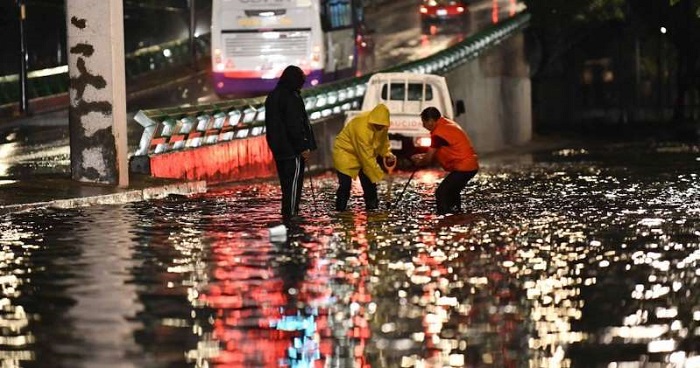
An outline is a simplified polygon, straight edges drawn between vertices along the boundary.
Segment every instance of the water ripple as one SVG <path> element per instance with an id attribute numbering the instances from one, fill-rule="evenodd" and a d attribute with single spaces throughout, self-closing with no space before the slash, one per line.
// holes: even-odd
<path id="1" fill-rule="evenodd" d="M 428 367 L 461 366 L 479 367 L 654 366 L 699 364 L 700 308 L 698 289 L 700 250 L 700 186 L 697 172 L 697 147 L 680 144 L 622 144 L 611 147 L 577 147 L 505 160 L 485 160 L 482 169 L 463 193 L 464 214 L 436 217 L 434 191 L 443 174 L 440 170 L 421 170 L 407 187 L 408 172 L 396 174 L 393 184 L 380 183 L 380 198 L 394 210 L 365 212 L 359 184 L 355 183 L 349 211 L 340 214 L 333 210 L 336 180 L 332 173 L 315 176 L 313 196 L 307 183 L 302 222 L 290 229 L 284 241 L 271 241 L 268 229 L 279 224 L 279 190 L 275 182 L 225 186 L 192 198 L 176 196 L 142 203 L 71 210 L 47 210 L 0 217 L 0 356 L 3 366 L 117 366 L 274 367 L 285 366 Z"/>

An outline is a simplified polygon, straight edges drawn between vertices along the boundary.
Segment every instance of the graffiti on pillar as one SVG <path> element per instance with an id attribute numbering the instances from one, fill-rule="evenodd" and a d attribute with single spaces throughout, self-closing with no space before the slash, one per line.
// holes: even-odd
<path id="1" fill-rule="evenodd" d="M 85 98 L 86 89 L 90 86 L 98 90 L 107 88 L 107 81 L 103 76 L 91 73 L 88 62 L 95 52 L 95 47 L 88 43 L 80 42 L 70 46 L 69 53 L 77 56 L 76 66 L 77 74 L 73 73 L 70 78 L 71 94 L 71 106 L 69 119 L 70 125 L 71 153 L 71 165 L 73 178 L 77 180 L 85 179 L 90 181 L 114 183 L 117 176 L 116 159 L 115 140 L 112 130 L 112 114 L 113 106 L 110 101 L 92 101 Z M 81 31 L 85 30 L 88 25 L 87 20 L 73 16 L 70 20 L 70 25 Z"/>

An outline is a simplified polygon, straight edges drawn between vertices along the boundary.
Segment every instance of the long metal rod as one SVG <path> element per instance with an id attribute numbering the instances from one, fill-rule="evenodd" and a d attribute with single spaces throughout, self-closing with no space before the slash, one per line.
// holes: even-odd
<path id="1" fill-rule="evenodd" d="M 312 175 L 310 174 L 310 170 L 308 166 L 307 167 L 307 174 L 309 178 L 311 192 L 312 198 L 313 208 L 314 212 L 317 212 L 316 202 L 316 198 L 313 181 Z"/>
<path id="2" fill-rule="evenodd" d="M 418 170 L 420 168 L 416 167 L 412 172 L 410 176 L 403 189 L 395 201 L 390 205 L 389 210 L 393 209 L 401 200 L 406 190 L 413 178 L 415 174 Z"/>

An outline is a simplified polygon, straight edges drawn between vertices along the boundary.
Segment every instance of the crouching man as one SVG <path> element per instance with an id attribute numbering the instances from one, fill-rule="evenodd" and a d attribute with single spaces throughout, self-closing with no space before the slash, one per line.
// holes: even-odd
<path id="1" fill-rule="evenodd" d="M 413 155 L 411 159 L 418 166 L 426 166 L 436 160 L 444 170 L 449 172 L 437 188 L 435 193 L 438 216 L 450 213 L 461 213 L 461 192 L 467 184 L 477 173 L 479 168 L 478 159 L 467 134 L 457 123 L 442 116 L 440 111 L 434 107 L 428 107 L 421 112 L 421 118 L 424 128 L 430 131 L 431 141 L 431 146 L 426 153 Z"/>

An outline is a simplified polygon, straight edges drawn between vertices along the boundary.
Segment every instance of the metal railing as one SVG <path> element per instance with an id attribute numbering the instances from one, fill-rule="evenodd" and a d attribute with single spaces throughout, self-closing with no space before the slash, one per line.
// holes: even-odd
<path id="1" fill-rule="evenodd" d="M 180 39 L 161 44 L 147 47 L 125 55 L 125 68 L 126 78 L 130 79 L 151 72 L 177 66 L 185 65 L 192 60 L 188 39 Z M 56 67 L 28 72 L 27 88 L 29 100 L 67 92 L 69 87 L 68 65 L 64 65 Z M 0 105 L 17 102 L 19 98 L 19 75 L 12 75 L 0 76 Z M 210 34 L 206 34 L 196 38 L 195 44 L 199 55 L 209 55 Z"/>
<path id="2" fill-rule="evenodd" d="M 139 111 L 133 118 L 145 128 L 140 143 L 135 155 L 154 155 L 187 149 L 255 136 L 264 134 L 265 109 L 264 104 L 265 96 L 249 99 L 241 99 L 191 106 Z M 432 74 L 443 74 L 477 57 L 486 50 L 496 45 L 513 34 L 528 26 L 530 17 L 528 13 L 523 13 L 490 27 L 468 38 L 456 45 L 420 60 L 410 62 L 386 69 L 380 72 L 408 72 Z M 358 108 L 361 104 L 370 74 L 359 77 L 326 84 L 303 90 L 302 95 L 312 123 L 324 118 Z"/>

